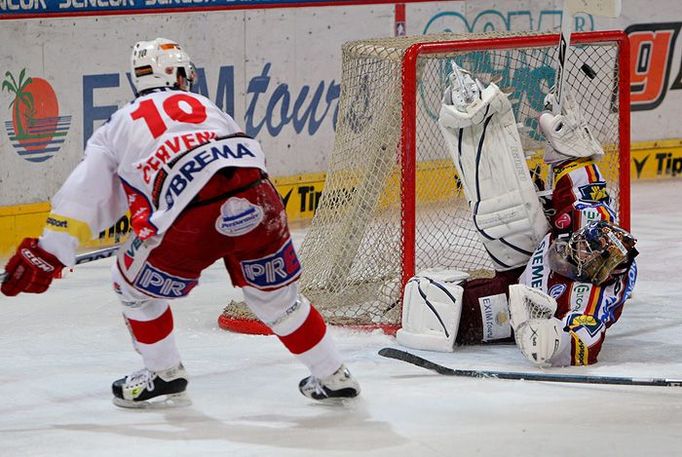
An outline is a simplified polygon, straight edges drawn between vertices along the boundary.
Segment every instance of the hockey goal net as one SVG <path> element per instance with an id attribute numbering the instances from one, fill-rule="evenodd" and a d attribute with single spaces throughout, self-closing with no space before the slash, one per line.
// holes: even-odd
<path id="1" fill-rule="evenodd" d="M 492 274 L 492 265 L 473 228 L 469 210 L 436 121 L 451 59 L 481 78 L 498 81 L 500 88 L 513 88 L 511 99 L 532 173 L 547 176 L 541 159 L 544 143 L 535 120 L 543 107 L 544 96 L 554 83 L 558 34 L 500 33 L 475 35 L 433 35 L 357 41 L 344 44 L 341 91 L 334 149 L 329 159 L 325 185 L 316 213 L 299 252 L 303 267 L 301 289 L 330 324 L 377 328 L 393 333 L 400 326 L 402 289 L 407 280 L 416 273 L 430 268 L 458 269 L 477 276 Z M 629 229 L 629 70 L 627 37 L 621 32 L 573 33 L 566 69 L 566 86 L 572 92 L 595 136 L 606 152 L 600 165 L 623 226 Z M 231 304 L 218 319 L 222 328 L 250 333 L 268 332 L 241 305 Z"/>

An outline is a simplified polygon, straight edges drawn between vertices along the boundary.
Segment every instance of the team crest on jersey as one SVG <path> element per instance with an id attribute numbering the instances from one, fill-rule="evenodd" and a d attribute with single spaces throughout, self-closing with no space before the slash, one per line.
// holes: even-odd
<path id="1" fill-rule="evenodd" d="M 225 202 L 221 207 L 221 214 L 217 219 L 215 225 L 217 231 L 225 236 L 234 237 L 243 235 L 249 232 L 259 225 L 263 221 L 264 212 L 261 207 L 252 203 L 246 199 L 236 197 L 232 197 Z"/>
<path id="2" fill-rule="evenodd" d="M 595 336 L 599 333 L 602 328 L 602 324 L 601 321 L 590 315 L 576 314 L 570 315 L 567 321 L 568 327 L 572 330 L 576 330 L 580 327 L 585 329 L 591 336 Z"/>
<path id="3" fill-rule="evenodd" d="M 580 193 L 580 199 L 584 201 L 593 202 L 609 202 L 610 200 L 608 192 L 606 188 L 606 183 L 602 181 L 580 186 L 578 189 Z"/>

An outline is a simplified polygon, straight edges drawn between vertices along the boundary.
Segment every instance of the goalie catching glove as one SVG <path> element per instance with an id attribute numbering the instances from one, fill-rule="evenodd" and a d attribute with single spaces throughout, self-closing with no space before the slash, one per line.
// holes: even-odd
<path id="1" fill-rule="evenodd" d="M 545 367 L 552 366 L 554 361 L 560 357 L 566 350 L 570 350 L 569 335 L 563 331 L 563 322 L 554 316 L 557 306 L 555 299 L 539 290 L 520 284 L 516 284 L 509 287 L 510 320 L 517 346 L 524 356 L 535 365 L 539 367 Z"/>

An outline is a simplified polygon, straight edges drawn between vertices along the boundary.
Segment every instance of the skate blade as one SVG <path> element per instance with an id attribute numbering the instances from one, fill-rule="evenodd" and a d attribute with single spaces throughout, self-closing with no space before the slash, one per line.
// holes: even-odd
<path id="1" fill-rule="evenodd" d="M 191 399 L 184 391 L 183 393 L 173 394 L 157 397 L 153 399 L 142 401 L 136 401 L 121 399 L 115 396 L 112 401 L 114 405 L 122 408 L 133 409 L 164 409 L 184 407 L 192 405 Z"/>

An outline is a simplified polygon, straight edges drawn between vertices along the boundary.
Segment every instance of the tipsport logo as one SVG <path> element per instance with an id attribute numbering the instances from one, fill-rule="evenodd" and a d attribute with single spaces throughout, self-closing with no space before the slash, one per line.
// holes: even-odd
<path id="1" fill-rule="evenodd" d="M 2 91 L 10 93 L 13 98 L 9 105 L 12 119 L 5 122 L 5 129 L 12 145 L 19 156 L 28 161 L 37 163 L 46 161 L 56 154 L 64 142 L 70 126 L 71 120 L 71 115 L 60 116 L 58 100 L 55 92 L 49 82 L 44 79 L 36 77 L 26 77 L 26 69 L 22 69 L 16 79 L 12 73 L 7 71 L 1 86 Z"/>

